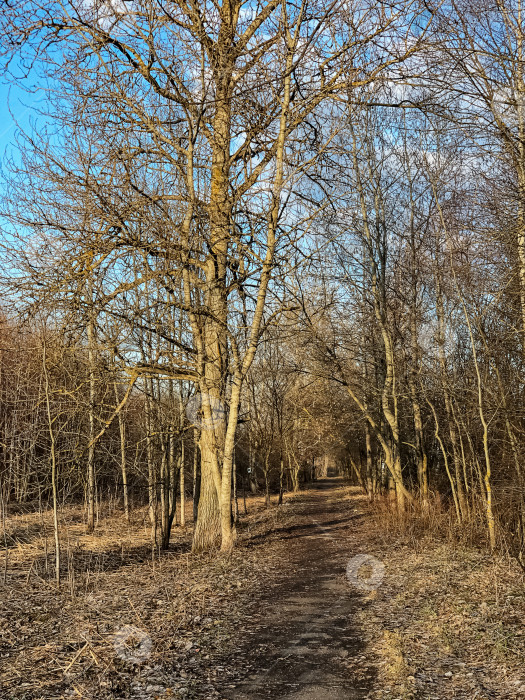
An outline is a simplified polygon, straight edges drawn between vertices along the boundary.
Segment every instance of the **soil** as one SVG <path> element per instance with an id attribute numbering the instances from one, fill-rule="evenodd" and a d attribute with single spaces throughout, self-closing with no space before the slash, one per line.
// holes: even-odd
<path id="1" fill-rule="evenodd" d="M 399 523 L 384 504 L 369 505 L 358 489 L 333 478 L 319 481 L 298 495 L 286 495 L 284 505 L 265 508 L 262 498 L 248 498 L 248 516 L 241 511 L 238 544 L 231 555 L 191 555 L 191 527 L 175 527 L 169 552 L 151 551 L 146 512 L 136 508 L 130 525 L 117 510 L 101 512 L 96 532 L 86 536 L 81 508 L 61 511 L 64 572 L 62 589 L 58 592 L 53 583 L 51 513 L 15 513 L 6 522 L 7 557 L 0 578 L 0 700 L 58 700 L 77 698 L 87 700 L 262 700 L 266 698 L 297 700 L 507 700 L 525 698 L 525 589 L 523 572 L 514 560 L 459 541 L 453 527 L 437 532 L 430 513 L 427 531 L 413 518 Z M 370 566 L 359 567 L 358 555 L 367 555 Z"/>
<path id="2" fill-rule="evenodd" d="M 352 700 L 366 697 L 373 683 L 374 667 L 362 662 L 358 667 L 355 662 L 359 657 L 362 661 L 363 644 L 356 618 L 356 609 L 364 604 L 361 595 L 354 591 L 346 576 L 347 563 L 354 553 L 355 544 L 352 540 L 353 521 L 359 516 L 357 506 L 349 507 L 342 499 L 343 490 L 331 480 L 320 481 L 294 504 L 295 524 L 272 532 L 272 537 L 288 542 L 285 566 L 285 578 L 268 599 L 261 601 L 262 613 L 251 623 L 250 636 L 254 641 L 245 645 L 236 657 L 237 666 L 248 670 L 246 677 L 223 695 L 234 700 L 254 700 L 266 698 L 285 698 L 301 700 Z"/>

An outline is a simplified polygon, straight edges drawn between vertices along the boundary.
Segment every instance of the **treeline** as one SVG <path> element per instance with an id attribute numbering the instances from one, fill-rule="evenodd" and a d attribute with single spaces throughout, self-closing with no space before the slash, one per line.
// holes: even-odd
<path id="1" fill-rule="evenodd" d="M 459 526 L 482 514 L 489 547 L 504 541 L 519 558 L 523 549 L 523 363 L 525 351 L 525 125 L 524 34 L 521 2 L 331 2 L 181 2 L 85 3 L 34 0 L 9 5 L 1 19 L 6 70 L 47 93 L 33 129 L 19 133 L 4 175 L 3 293 L 10 332 L 25 333 L 39 349 L 21 361 L 21 409 L 5 410 L 4 491 L 38 494 L 52 482 L 70 497 L 85 493 L 88 529 L 92 529 L 96 489 L 147 489 L 152 525 L 166 545 L 181 474 L 199 495 L 193 547 L 233 547 L 238 485 L 281 494 L 328 463 L 353 475 L 371 496 L 390 494 L 401 516 L 411 511 L 430 512 L 437 499 L 450 506 Z"/>
<path id="2" fill-rule="evenodd" d="M 199 432 L 212 428 L 203 417 L 202 400 L 187 382 L 154 377 L 129 378 L 119 372 L 112 355 L 95 346 L 91 355 L 81 341 L 65 337 L 50 324 L 24 323 L 16 327 L 4 317 L 1 329 L 0 358 L 0 392 L 2 409 L 0 419 L 0 481 L 3 506 L 49 507 L 53 497 L 52 461 L 57 464 L 57 506 L 84 503 L 86 530 L 95 530 L 96 516 L 108 499 L 113 499 L 128 520 L 134 507 L 148 506 L 153 545 L 168 548 L 173 524 L 185 525 L 184 499 L 192 498 L 196 520 L 200 486 Z M 275 375 L 275 365 L 261 362 L 247 384 L 251 394 L 245 398 L 248 410 L 239 429 L 235 453 L 233 517 L 239 518 L 239 501 L 246 512 L 246 493 L 264 494 L 268 505 L 282 501 L 284 491 L 298 490 L 302 482 L 314 479 L 316 471 L 322 473 L 326 446 L 314 429 L 321 412 L 315 408 L 287 367 Z M 215 405 L 213 422 L 222 420 L 222 407 Z M 300 406 L 308 406 L 310 418 L 302 417 Z"/>

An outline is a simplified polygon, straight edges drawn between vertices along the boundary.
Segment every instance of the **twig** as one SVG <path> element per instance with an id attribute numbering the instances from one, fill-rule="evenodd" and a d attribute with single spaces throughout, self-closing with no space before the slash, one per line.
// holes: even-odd
<path id="1" fill-rule="evenodd" d="M 82 654 L 88 645 L 88 642 L 86 641 L 83 647 L 79 650 L 77 652 L 72 660 L 64 670 L 63 672 L 64 674 L 68 672 L 68 671 Z"/>

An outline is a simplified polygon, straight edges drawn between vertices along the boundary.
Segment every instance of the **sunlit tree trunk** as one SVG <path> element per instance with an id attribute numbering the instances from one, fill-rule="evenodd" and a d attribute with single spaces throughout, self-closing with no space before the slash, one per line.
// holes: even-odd
<path id="1" fill-rule="evenodd" d="M 125 420 L 121 410 L 118 415 L 120 443 L 120 461 L 122 484 L 123 502 L 125 518 L 129 521 L 130 517 L 129 506 L 129 497 L 127 471 L 126 448 L 126 439 Z M 114 385 L 114 389 L 116 405 L 117 407 L 120 401 L 118 389 L 118 384 L 115 380 Z"/>
<path id="2" fill-rule="evenodd" d="M 89 389 L 89 396 L 88 419 L 89 428 L 88 437 L 89 441 L 87 459 L 87 520 L 86 529 L 87 533 L 93 533 L 95 526 L 95 449 L 95 418 L 94 414 L 95 408 L 95 369 L 94 346 L 94 323 L 90 317 L 87 327 L 88 355 Z"/>
<path id="3" fill-rule="evenodd" d="M 60 538 L 58 514 L 58 499 L 56 447 L 54 424 L 51 411 L 51 401 L 49 381 L 49 376 L 47 366 L 47 343 L 45 335 L 46 331 L 44 327 L 42 336 L 43 340 L 43 353 L 42 358 L 44 378 L 44 384 L 46 407 L 46 412 L 50 442 L 51 479 L 53 510 L 53 520 L 55 547 L 55 578 L 58 589 L 60 588 L 61 578 L 60 568 L 61 564 Z"/>

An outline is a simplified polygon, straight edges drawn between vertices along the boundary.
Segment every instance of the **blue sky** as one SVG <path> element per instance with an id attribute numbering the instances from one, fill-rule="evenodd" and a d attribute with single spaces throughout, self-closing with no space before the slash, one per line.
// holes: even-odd
<path id="1" fill-rule="evenodd" d="M 16 125 L 15 118 L 22 126 L 27 127 L 30 121 L 31 110 L 30 106 L 38 100 L 41 95 L 35 94 L 28 94 L 14 84 L 9 85 L 4 82 L 0 82 L 0 152 L 2 159 L 6 148 L 14 142 L 16 131 Z"/>

